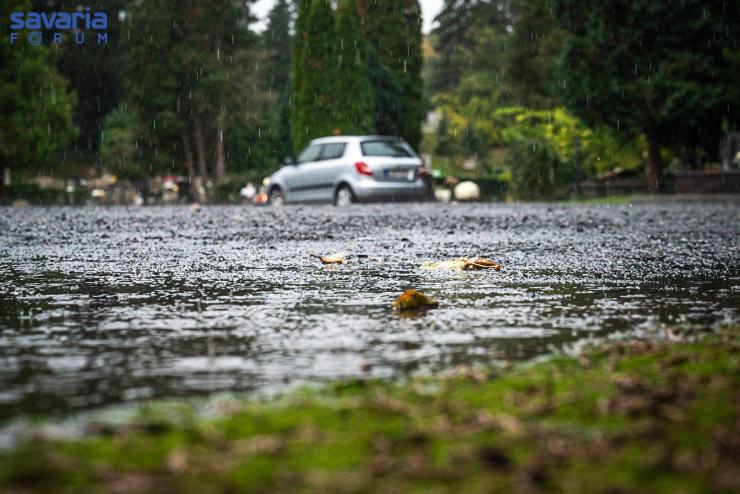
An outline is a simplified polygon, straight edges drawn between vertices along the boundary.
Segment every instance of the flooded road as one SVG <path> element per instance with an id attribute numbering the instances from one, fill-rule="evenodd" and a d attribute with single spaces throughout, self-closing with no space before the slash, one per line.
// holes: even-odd
<path id="1" fill-rule="evenodd" d="M 533 205 L 464 205 L 453 207 L 437 204 L 355 206 L 344 211 L 329 207 L 246 208 L 242 207 L 172 208 L 2 209 L 0 219 L 0 420 L 32 413 L 63 413 L 145 398 L 199 395 L 221 391 L 270 392 L 289 384 L 347 377 L 395 377 L 500 359 L 521 359 L 561 350 L 588 339 L 663 323 L 736 321 L 740 306 L 740 203 L 671 203 L 623 206 Z M 465 255 L 484 256 L 505 264 L 502 272 L 445 273 L 419 271 L 421 262 Z M 440 301 L 440 307 L 416 318 L 401 318 L 389 309 L 394 298 L 408 286 L 422 290 Z M 328 254 L 341 251 L 349 255 L 350 265 L 324 270 L 308 253 Z"/>

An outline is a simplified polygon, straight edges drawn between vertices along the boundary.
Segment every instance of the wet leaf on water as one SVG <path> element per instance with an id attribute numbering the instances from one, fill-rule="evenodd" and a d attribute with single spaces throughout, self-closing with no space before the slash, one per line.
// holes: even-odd
<path id="1" fill-rule="evenodd" d="M 426 262 L 421 265 L 421 270 L 436 270 L 459 271 L 493 269 L 499 272 L 502 268 L 502 265 L 486 258 L 473 258 L 462 257 L 441 261 L 430 261 Z"/>
<path id="2" fill-rule="evenodd" d="M 404 293 L 399 296 L 397 300 L 393 303 L 393 307 L 401 311 L 414 310 L 425 308 L 438 307 L 438 302 L 430 297 L 414 289 L 407 289 Z"/>
<path id="3" fill-rule="evenodd" d="M 346 262 L 344 253 L 336 253 L 331 255 L 326 256 L 322 256 L 315 254 L 310 255 L 317 258 L 324 264 L 343 264 Z"/>

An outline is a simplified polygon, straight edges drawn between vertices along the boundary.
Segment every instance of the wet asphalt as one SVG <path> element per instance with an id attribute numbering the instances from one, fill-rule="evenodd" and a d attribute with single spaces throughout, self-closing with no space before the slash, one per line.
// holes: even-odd
<path id="1" fill-rule="evenodd" d="M 736 322 L 740 307 L 740 202 L 675 201 L 617 206 L 529 204 L 408 204 L 360 205 L 342 210 L 329 206 L 255 207 L 43 208 L 0 209 L 0 420 L 36 413 L 61 414 L 149 398 L 208 395 L 216 392 L 261 393 L 338 378 L 399 377 L 500 360 L 517 360 L 572 349 L 595 338 L 614 337 L 662 325 Z M 466 255 L 488 257 L 505 265 L 501 272 L 428 272 L 417 269 L 422 262 Z M 390 303 L 408 286 L 421 290 L 439 300 L 440 308 L 408 317 L 393 313 Z M 328 254 L 346 252 L 349 264 L 325 269 L 309 253 Z"/>

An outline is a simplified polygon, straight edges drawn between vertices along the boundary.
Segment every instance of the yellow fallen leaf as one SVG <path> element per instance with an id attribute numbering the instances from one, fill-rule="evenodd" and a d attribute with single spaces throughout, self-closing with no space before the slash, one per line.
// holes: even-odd
<path id="1" fill-rule="evenodd" d="M 468 259 L 469 269 L 493 269 L 497 271 L 501 270 L 503 266 L 499 263 L 485 258 L 475 258 L 473 259 Z"/>
<path id="2" fill-rule="evenodd" d="M 452 260 L 440 261 L 430 261 L 424 262 L 421 266 L 421 270 L 452 270 L 461 271 L 465 269 L 466 265 L 465 261 L 461 259 L 450 259 Z"/>
<path id="3" fill-rule="evenodd" d="M 397 300 L 393 303 L 393 307 L 401 311 L 435 307 L 438 306 L 438 302 L 430 297 L 414 289 L 407 289 L 404 293 L 399 296 Z"/>
<path id="4" fill-rule="evenodd" d="M 482 258 L 473 258 L 462 257 L 441 261 L 429 261 L 422 264 L 420 268 L 423 270 L 436 270 L 459 271 L 489 269 L 493 269 L 499 272 L 502 268 L 502 265 L 488 259 Z"/>
<path id="5" fill-rule="evenodd" d="M 327 256 L 320 256 L 316 254 L 312 254 L 310 255 L 317 258 L 324 264 L 342 264 L 346 262 L 344 253 L 337 253 Z"/>

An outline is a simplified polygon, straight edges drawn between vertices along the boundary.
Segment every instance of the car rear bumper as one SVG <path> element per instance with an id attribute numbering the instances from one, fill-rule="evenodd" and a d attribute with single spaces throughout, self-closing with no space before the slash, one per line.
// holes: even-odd
<path id="1" fill-rule="evenodd" d="M 426 182 L 422 179 L 418 179 L 412 182 L 395 182 L 365 181 L 353 184 L 352 188 L 357 201 L 362 202 L 387 201 L 401 201 L 424 200 L 429 198 L 429 188 Z"/>

